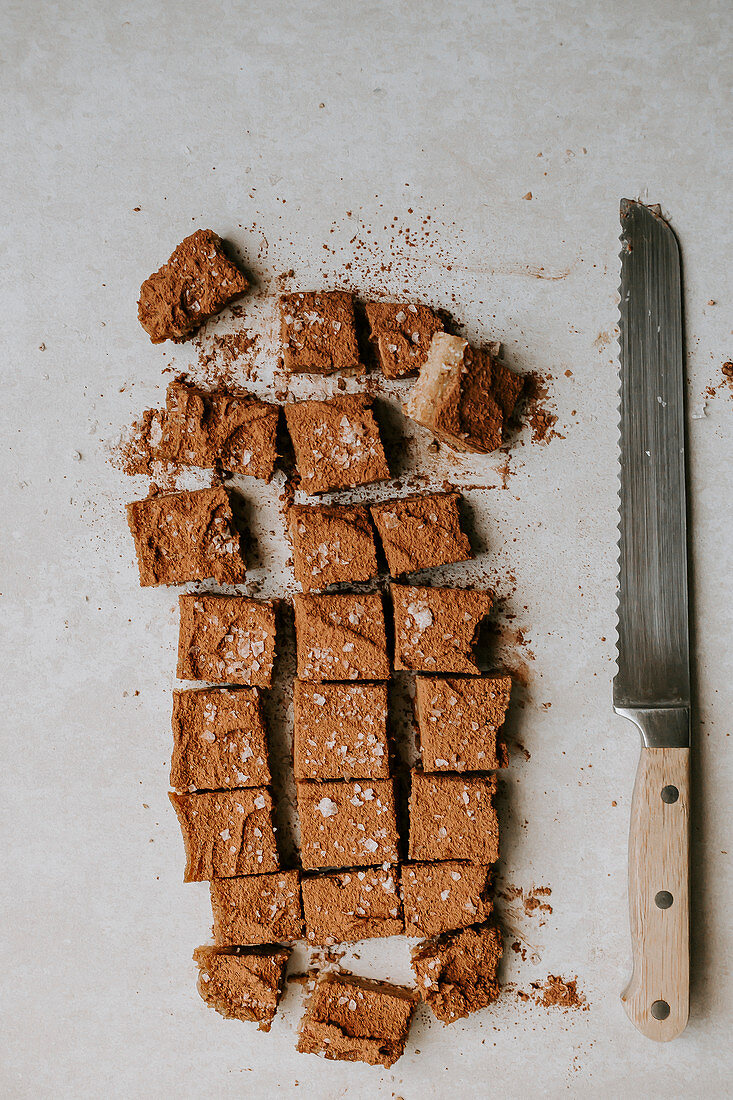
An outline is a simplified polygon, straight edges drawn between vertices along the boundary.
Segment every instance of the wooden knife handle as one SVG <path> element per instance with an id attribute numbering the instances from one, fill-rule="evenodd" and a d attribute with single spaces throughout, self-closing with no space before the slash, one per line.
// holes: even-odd
<path id="1" fill-rule="evenodd" d="M 689 1005 L 689 748 L 644 748 L 641 752 L 632 801 L 629 844 L 629 895 L 633 964 L 632 978 L 621 996 L 626 1012 L 638 1030 L 651 1039 L 664 1042 L 677 1037 L 686 1027 Z"/>

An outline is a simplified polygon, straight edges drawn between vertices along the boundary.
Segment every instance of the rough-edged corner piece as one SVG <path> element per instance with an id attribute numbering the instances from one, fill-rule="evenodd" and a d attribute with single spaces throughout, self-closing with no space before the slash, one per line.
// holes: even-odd
<path id="1" fill-rule="evenodd" d="M 196 594 L 179 596 L 180 618 L 177 675 L 179 679 L 195 680 L 260 687 L 271 687 L 276 635 L 276 615 L 274 602 L 239 597 Z"/>
<path id="2" fill-rule="evenodd" d="M 407 398 L 404 408 L 409 417 L 428 428 L 437 436 L 459 450 L 490 454 L 506 441 L 507 426 L 524 387 L 524 379 L 501 363 L 490 350 L 470 348 L 466 340 L 440 332 L 433 336 L 426 361 Z"/>
<path id="3" fill-rule="evenodd" d="M 299 939 L 303 931 L 303 917 L 300 887 L 300 876 L 297 869 L 214 880 L 210 885 L 213 920 L 214 942 L 219 945 L 265 944 Z"/>
<path id="4" fill-rule="evenodd" d="M 186 855 L 184 882 L 202 881 L 279 870 L 279 863 L 272 818 L 273 803 L 268 789 L 248 788 L 237 791 L 177 794 L 171 793 L 169 797 L 176 811 L 183 836 Z"/>
<path id="5" fill-rule="evenodd" d="M 198 230 L 180 243 L 165 264 L 142 283 L 137 313 L 141 324 L 154 344 L 169 340 L 180 341 L 192 333 L 227 304 L 247 291 L 249 283 L 237 266 L 230 261 L 225 252 L 221 238 L 211 230 Z"/>
<path id="6" fill-rule="evenodd" d="M 380 594 L 298 594 L 294 598 L 298 676 L 302 679 L 320 681 L 357 680 L 387 680 L 390 675 L 383 604 Z"/>
<path id="7" fill-rule="evenodd" d="M 361 506 L 325 505 L 293 505 L 288 512 L 288 532 L 293 549 L 295 577 L 305 592 L 315 589 L 322 589 L 334 583 L 356 583 L 366 581 L 378 574 L 375 538 L 368 508 Z"/>
<path id="8" fill-rule="evenodd" d="M 498 735 L 504 721 L 509 703 L 512 681 L 509 675 L 493 675 L 484 677 L 452 678 L 421 676 L 416 677 L 416 704 L 422 767 L 425 772 L 491 771 L 508 765 L 508 754 Z"/>
<path id="9" fill-rule="evenodd" d="M 403 1053 L 417 1000 L 415 993 L 410 989 L 342 973 L 326 972 L 319 976 L 299 1027 L 298 1052 L 319 1054 L 326 1059 L 365 1062 L 370 1065 L 392 1066 Z"/>
<path id="10" fill-rule="evenodd" d="M 267 743 L 260 693 L 257 688 L 214 688 L 173 691 L 172 729 L 174 740 L 170 779 L 171 786 L 177 791 L 214 790 L 267 786 L 271 780 L 268 758 Z"/>
<path id="11" fill-rule="evenodd" d="M 181 584 L 190 581 L 212 578 L 220 583 L 239 584 L 246 580 L 246 567 L 241 551 L 240 540 L 227 492 L 221 487 L 193 491 L 156 495 L 127 504 L 128 524 L 135 543 L 141 586 Z"/>
<path id="12" fill-rule="evenodd" d="M 356 334 L 353 298 L 350 293 L 342 291 L 285 293 L 280 299 L 281 338 L 284 368 L 289 372 L 328 375 L 335 373 L 348 374 L 362 373 L 364 369 L 360 361 Z"/>
<path id="13" fill-rule="evenodd" d="M 301 489 L 308 494 L 318 494 L 389 479 L 390 475 L 376 420 L 371 408 L 372 401 L 366 394 L 340 396 L 321 401 L 304 401 L 287 404 L 284 408 L 287 426 L 294 448 Z"/>
<path id="14" fill-rule="evenodd" d="M 161 456 L 176 464 L 206 469 L 221 468 L 232 473 L 254 476 L 269 482 L 273 475 L 277 457 L 277 434 L 279 407 L 245 392 L 208 391 L 182 380 L 175 380 L 168 385 L 159 448 Z"/>
<path id="15" fill-rule="evenodd" d="M 398 838 L 394 787 L 391 780 L 368 780 L 360 783 L 344 781 L 322 782 L 300 781 L 296 784 L 301 833 L 301 860 L 303 868 L 309 870 L 325 868 L 366 866 L 398 862 Z"/>
<path id="16" fill-rule="evenodd" d="M 488 923 L 455 932 L 448 932 L 415 948 L 412 953 L 412 965 L 415 975 L 418 992 L 438 1019 L 447 1024 L 486 1007 L 498 999 L 500 988 L 497 978 L 497 968 L 503 952 L 502 932 L 493 924 Z"/>
<path id="17" fill-rule="evenodd" d="M 285 971 L 291 951 L 278 945 L 258 948 L 238 947 L 225 948 L 202 946 L 194 951 L 193 959 L 199 967 L 198 990 L 202 999 L 224 1017 L 257 1023 L 260 1031 L 269 1031 L 283 992 Z"/>
<path id="18" fill-rule="evenodd" d="M 445 492 L 432 494 L 415 495 L 369 506 L 371 515 L 380 537 L 390 573 L 396 576 L 442 565 L 467 560 L 473 557 L 470 542 L 460 526 L 458 492 Z"/>
<path id="19" fill-rule="evenodd" d="M 390 379 L 417 373 L 425 363 L 433 335 L 443 329 L 442 321 L 433 310 L 423 305 L 388 302 L 366 302 L 365 309 L 370 328 L 370 339 L 375 345 L 383 374 Z"/>
<path id="20" fill-rule="evenodd" d="M 387 733 L 388 709 L 388 691 L 386 683 L 349 682 L 321 683 L 296 679 L 294 683 L 294 778 L 315 780 L 388 778 L 390 773 Z"/>
<path id="21" fill-rule="evenodd" d="M 411 860 L 422 861 L 458 859 L 487 864 L 497 862 L 499 851 L 499 833 L 497 817 L 493 802 L 497 787 L 496 776 L 428 775 L 413 769 L 409 809 L 409 855 Z"/>
<path id="22" fill-rule="evenodd" d="M 392 584 L 391 591 L 394 609 L 395 643 L 395 669 L 442 673 L 465 673 L 477 675 L 481 670 L 472 657 L 481 623 L 490 613 L 493 601 L 491 593 L 469 589 L 406 586 Z"/>
<path id="23" fill-rule="evenodd" d="M 348 943 L 370 938 L 383 938 L 404 933 L 402 904 L 399 893 L 399 867 L 386 865 L 380 868 L 353 869 L 330 874 L 321 874 L 303 879 L 302 890 L 307 942 L 312 946 L 330 946 L 337 943 Z"/>
<path id="24" fill-rule="evenodd" d="M 492 889 L 492 870 L 490 866 L 457 860 L 449 860 L 441 862 L 427 862 L 407 863 L 401 866 L 401 884 L 406 935 L 430 937 L 486 921 L 493 912 Z"/>

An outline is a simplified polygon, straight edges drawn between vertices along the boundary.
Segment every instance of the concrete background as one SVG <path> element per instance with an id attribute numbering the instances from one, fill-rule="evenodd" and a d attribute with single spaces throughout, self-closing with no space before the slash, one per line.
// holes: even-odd
<path id="1" fill-rule="evenodd" d="M 5 1097 L 256 1097 L 711 1096 L 731 1095 L 730 855 L 731 575 L 733 401 L 727 388 L 702 401 L 732 353 L 730 269 L 731 89 L 730 4 L 650 0 L 614 3 L 345 2 L 13 3 L 2 3 L 3 205 L 0 254 L 3 345 L 3 726 L 2 1041 L 0 1087 Z M 147 491 L 110 465 L 110 451 L 124 426 L 165 392 L 164 366 L 196 368 L 196 347 L 153 348 L 136 322 L 137 288 L 186 233 L 208 225 L 233 241 L 260 282 L 243 320 L 225 316 L 210 332 L 262 326 L 256 391 L 273 386 L 272 293 L 290 268 L 292 287 L 352 285 L 362 293 L 403 294 L 449 307 L 475 340 L 502 339 L 511 366 L 548 372 L 561 437 L 536 447 L 525 432 L 515 447 L 505 492 L 498 457 L 467 461 L 427 453 L 419 430 L 400 458 L 401 471 L 475 487 L 466 491 L 484 552 L 463 577 L 495 584 L 516 617 L 499 640 L 506 661 L 527 672 L 512 722 L 531 759 L 516 751 L 504 785 L 502 882 L 553 889 L 545 924 L 508 904 L 504 920 L 528 957 L 510 951 L 503 977 L 521 990 L 550 973 L 577 977 L 590 1011 L 562 1014 L 522 1005 L 511 987 L 497 1007 L 445 1029 L 420 1009 L 404 1058 L 389 1072 L 298 1055 L 293 1046 L 304 991 L 292 983 L 269 1037 L 208 1011 L 195 993 L 191 951 L 207 938 L 210 916 L 205 885 L 183 886 L 181 838 L 167 800 L 170 701 L 176 640 L 175 591 L 140 590 L 121 505 Z M 638 749 L 632 727 L 612 715 L 617 368 L 618 199 L 624 195 L 660 202 L 681 237 L 685 258 L 698 718 L 696 726 L 692 1015 L 686 1034 L 669 1046 L 654 1046 L 633 1031 L 617 998 L 629 971 L 625 876 L 628 810 Z M 291 588 L 276 484 L 265 487 L 244 485 L 253 506 L 261 555 L 252 586 L 269 595 Z M 406 941 L 376 941 L 351 951 L 343 962 L 363 973 L 408 980 Z"/>

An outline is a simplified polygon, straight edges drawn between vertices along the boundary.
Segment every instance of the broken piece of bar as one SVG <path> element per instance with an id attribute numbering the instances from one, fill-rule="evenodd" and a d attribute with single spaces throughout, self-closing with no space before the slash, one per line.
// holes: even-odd
<path id="1" fill-rule="evenodd" d="M 455 932 L 450 932 L 420 945 L 412 951 L 412 966 L 415 973 L 418 992 L 437 1018 L 447 1024 L 486 1007 L 499 998 L 500 988 L 496 975 L 503 948 L 501 932 L 494 924 L 485 924 Z"/>
<path id="2" fill-rule="evenodd" d="M 509 702 L 512 682 L 510 676 L 494 676 L 463 678 L 448 678 L 417 676 L 416 681 L 416 699 L 422 767 L 425 772 L 487 771 L 507 766 L 508 758 L 505 746 L 498 739 L 497 735 L 504 722 Z"/>
<path id="3" fill-rule="evenodd" d="M 128 523 L 135 543 L 141 586 L 180 584 L 190 581 L 212 578 L 221 583 L 240 584 L 246 580 L 246 567 L 241 551 L 240 540 L 227 492 L 221 487 L 193 491 L 156 495 L 127 504 Z"/>
<path id="4" fill-rule="evenodd" d="M 197 230 L 181 242 L 171 255 L 167 263 L 145 280 L 141 286 L 138 307 L 139 321 L 155 344 L 168 339 L 180 341 L 193 332 L 230 302 L 247 291 L 249 283 L 237 266 L 230 261 L 225 252 L 221 238 L 211 230 Z"/>
<path id="5" fill-rule="evenodd" d="M 344 973 L 325 972 L 320 974 L 300 1024 L 297 1048 L 298 1052 L 318 1054 L 330 1060 L 359 1061 L 390 1068 L 403 1053 L 417 999 L 413 990 Z"/>
<path id="6" fill-rule="evenodd" d="M 274 602 L 239 597 L 196 594 L 179 596 L 180 620 L 177 678 L 262 687 L 271 687 L 276 633 Z"/>
<path id="7" fill-rule="evenodd" d="M 409 809 L 409 856 L 411 860 L 426 861 L 456 859 L 485 864 L 497 862 L 499 851 L 499 834 L 497 817 L 493 802 L 497 787 L 496 776 L 428 775 L 413 769 Z"/>
<path id="8" fill-rule="evenodd" d="M 269 1033 L 284 987 L 284 976 L 291 950 L 278 946 L 265 947 L 235 947 L 223 948 L 204 946 L 195 949 L 193 957 L 199 968 L 198 990 L 203 1000 L 224 1017 L 258 1023 L 259 1030 Z"/>
<path id="9" fill-rule="evenodd" d="M 406 935 L 430 937 L 485 921 L 491 916 L 493 909 L 491 893 L 491 866 L 456 860 L 441 862 L 420 862 L 403 864 L 400 869 Z"/>
<path id="10" fill-rule="evenodd" d="M 468 537 L 461 531 L 458 506 L 459 496 L 455 491 L 411 496 L 369 506 L 371 515 L 380 537 L 390 572 L 394 576 L 470 559 L 473 555 Z"/>
<path id="11" fill-rule="evenodd" d="M 362 373 L 364 368 L 360 362 L 355 326 L 353 298 L 350 293 L 342 291 L 285 293 L 279 300 L 284 368 L 292 373 L 306 373 L 328 375 L 338 372 L 344 374 Z"/>
<path id="12" fill-rule="evenodd" d="M 371 409 L 371 399 L 364 394 L 336 396 L 328 400 L 294 402 L 284 407 L 287 426 L 294 448 L 301 489 L 308 494 L 318 494 L 388 479 L 390 476 L 377 424 Z"/>
<path id="13" fill-rule="evenodd" d="M 294 686 L 294 778 L 315 780 L 389 778 L 389 758 L 387 736 L 388 696 L 386 683 L 320 683 L 295 679 Z"/>
<path id="14" fill-rule="evenodd" d="M 394 608 L 395 642 L 395 669 L 434 672 L 479 674 L 480 670 L 473 658 L 473 650 L 477 640 L 481 623 L 490 613 L 493 601 L 490 593 L 469 589 L 405 586 L 392 584 L 391 591 Z"/>
<path id="15" fill-rule="evenodd" d="M 260 692 L 255 688 L 174 690 L 172 721 L 174 744 L 171 766 L 170 784 L 175 790 L 185 791 L 267 786 L 271 780 Z"/>
<path id="16" fill-rule="evenodd" d="M 489 350 L 471 348 L 464 339 L 438 331 L 432 338 L 427 358 L 407 398 L 404 408 L 406 414 L 458 450 L 488 454 L 497 449 L 506 439 L 508 424 L 524 386 L 524 379 L 501 363 Z"/>
<path id="17" fill-rule="evenodd" d="M 263 944 L 278 941 L 294 941 L 301 937 L 303 930 L 303 914 L 301 901 L 300 876 L 298 870 L 291 870 L 212 880 L 210 884 L 214 938 L 216 944 L 223 945 Z"/>
<path id="18" fill-rule="evenodd" d="M 307 942 L 312 946 L 328 946 L 338 943 L 355 942 L 364 939 L 400 935 L 405 932 L 398 886 L 398 869 L 395 865 L 379 868 L 354 869 L 331 874 L 317 875 L 302 879 L 302 890 Z"/>
<path id="19" fill-rule="evenodd" d="M 301 834 L 301 862 L 304 869 L 366 866 L 398 862 L 398 838 L 393 784 L 391 780 L 370 780 L 359 783 L 343 781 L 323 782 L 299 781 L 296 785 Z"/>
<path id="20" fill-rule="evenodd" d="M 390 674 L 383 605 L 380 594 L 298 594 L 294 598 L 298 675 L 301 679 L 321 681 L 356 680 L 387 680 Z"/>
<path id="21" fill-rule="evenodd" d="M 425 362 L 433 335 L 443 328 L 442 322 L 433 310 L 423 305 L 383 302 L 366 302 L 365 309 L 371 332 L 370 338 L 376 347 L 381 368 L 386 377 L 392 379 L 418 372 Z"/>
<path id="22" fill-rule="evenodd" d="M 305 592 L 342 582 L 355 583 L 367 580 L 377 575 L 378 571 L 374 533 L 367 508 L 362 506 L 322 505 L 293 505 L 288 511 L 288 532 L 293 549 L 295 577 Z"/>
<path id="23" fill-rule="evenodd" d="M 269 791 L 263 788 L 249 788 L 228 792 L 201 792 L 182 794 L 170 793 L 169 797 L 177 813 L 187 855 L 184 882 L 200 881 L 279 870 L 279 863 L 272 818 L 273 805 Z"/>

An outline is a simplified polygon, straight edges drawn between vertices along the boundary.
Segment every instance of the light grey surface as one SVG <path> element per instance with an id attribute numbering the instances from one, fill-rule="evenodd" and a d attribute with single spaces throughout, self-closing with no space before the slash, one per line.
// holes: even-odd
<path id="1" fill-rule="evenodd" d="M 630 967 L 625 888 L 627 818 L 638 747 L 629 725 L 612 714 L 617 378 L 618 199 L 623 196 L 660 201 L 684 244 L 690 410 L 733 355 L 730 304 L 730 7 L 725 3 L 358 3 L 3 4 L 3 219 L 1 264 L 3 315 L 3 697 L 2 1093 L 9 1097 L 347 1096 L 351 1097 L 729 1095 L 731 1067 L 730 883 L 731 579 L 732 397 L 722 390 L 689 425 L 697 691 L 693 992 L 690 1026 L 674 1044 L 657 1048 L 633 1031 L 617 999 Z M 512 366 L 551 371 L 562 439 L 517 447 L 506 492 L 494 459 L 454 462 L 411 445 L 404 461 L 483 489 L 467 493 L 488 550 L 478 567 L 507 594 L 535 657 L 517 732 L 532 758 L 515 753 L 507 780 L 503 874 L 514 885 L 551 884 L 553 912 L 544 925 L 509 906 L 505 917 L 530 946 L 526 962 L 510 950 L 505 977 L 525 989 L 536 976 L 577 974 L 591 1010 L 570 1015 L 523 1007 L 510 992 L 496 1008 L 445 1029 L 421 1009 L 404 1058 L 389 1072 L 321 1061 L 292 1050 L 303 990 L 292 984 L 270 1035 L 217 1017 L 196 996 L 190 957 L 211 923 L 205 886 L 183 886 L 181 841 L 167 801 L 168 725 L 176 639 L 175 593 L 140 589 L 120 505 L 146 490 L 108 465 L 109 444 L 138 411 L 161 398 L 170 354 L 149 345 L 134 316 L 138 286 L 187 232 L 209 225 L 236 242 L 263 280 L 293 268 L 295 286 L 336 285 L 348 278 L 362 292 L 410 293 L 451 308 L 473 338 L 503 340 Z M 281 590 L 288 576 L 275 486 L 256 494 L 264 592 Z M 408 979 L 405 944 L 374 942 L 358 950 L 360 971 Z M 193 358 L 185 347 L 172 352 L 178 370 Z M 414 229 L 414 246 L 391 227 Z M 416 237 L 429 214 L 429 239 Z"/>

